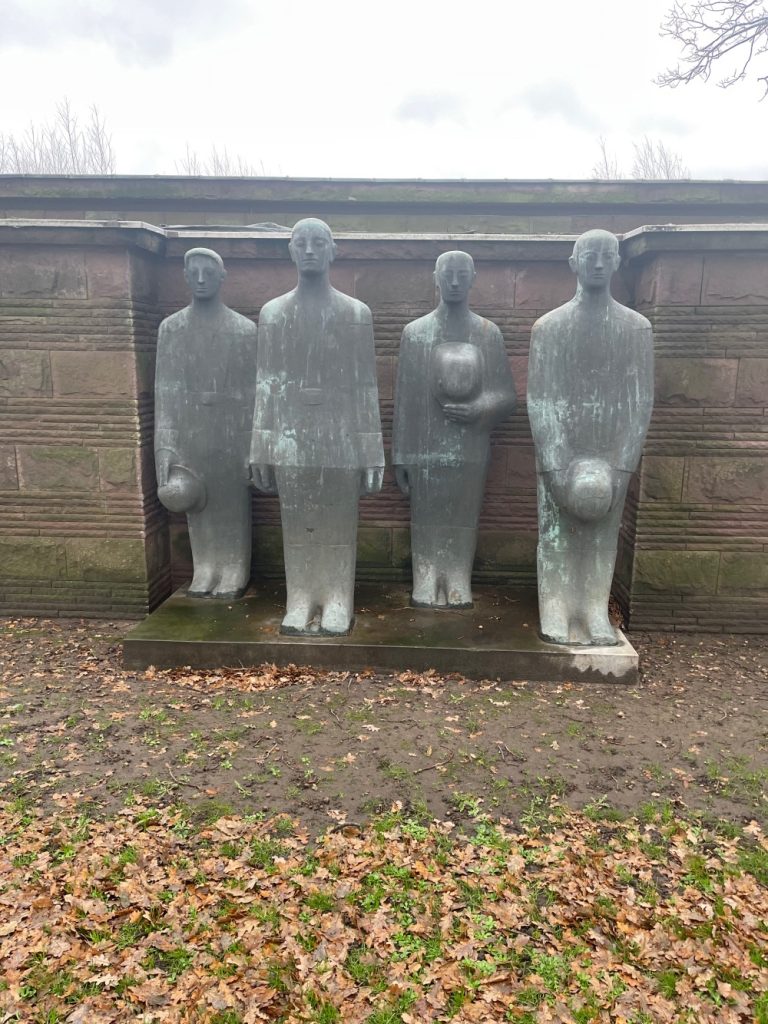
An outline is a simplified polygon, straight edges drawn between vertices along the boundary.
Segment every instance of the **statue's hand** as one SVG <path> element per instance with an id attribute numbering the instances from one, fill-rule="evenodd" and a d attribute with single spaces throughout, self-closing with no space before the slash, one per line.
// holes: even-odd
<path id="1" fill-rule="evenodd" d="M 277 487 L 274 472 L 274 467 L 267 464 L 260 464 L 250 463 L 251 478 L 253 483 L 256 488 L 267 493 L 276 493 Z"/>
<path id="2" fill-rule="evenodd" d="M 165 448 L 157 450 L 155 455 L 157 486 L 162 488 L 167 484 L 171 468 L 174 462 L 178 462 L 177 454 L 170 449 Z"/>
<path id="3" fill-rule="evenodd" d="M 476 399 L 475 401 L 459 403 L 447 403 L 442 406 L 443 411 L 447 419 L 453 422 L 466 424 L 475 422 L 483 415 L 485 408 L 483 404 L 480 400 Z"/>
<path id="4" fill-rule="evenodd" d="M 361 489 L 362 493 L 375 493 L 381 490 L 383 479 L 383 468 L 369 468 L 362 471 Z"/>
<path id="5" fill-rule="evenodd" d="M 559 508 L 563 509 L 567 509 L 567 477 L 568 475 L 566 470 L 556 470 L 547 474 L 554 499 Z"/>
<path id="6" fill-rule="evenodd" d="M 399 489 L 405 496 L 409 496 L 410 492 L 410 482 L 407 469 L 405 466 L 397 465 L 394 468 L 396 482 Z"/>

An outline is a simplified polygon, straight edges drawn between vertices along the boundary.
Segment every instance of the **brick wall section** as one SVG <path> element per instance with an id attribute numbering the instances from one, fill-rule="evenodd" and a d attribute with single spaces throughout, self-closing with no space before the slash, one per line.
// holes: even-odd
<path id="1" fill-rule="evenodd" d="M 5 229 L 0 222 L 0 610 L 23 614 L 134 615 L 144 613 L 168 588 L 167 556 L 163 553 L 164 523 L 144 497 L 152 486 L 153 469 L 148 461 L 152 407 L 151 358 L 157 321 L 152 264 L 164 244 L 163 234 L 144 228 Z"/>
<path id="2" fill-rule="evenodd" d="M 656 352 L 656 405 L 643 460 L 636 512 L 635 556 L 629 599 L 631 622 L 635 627 L 711 631 L 768 631 L 768 226 L 750 229 L 671 229 L 629 236 L 623 244 L 634 273 L 634 303 L 654 324 Z"/>

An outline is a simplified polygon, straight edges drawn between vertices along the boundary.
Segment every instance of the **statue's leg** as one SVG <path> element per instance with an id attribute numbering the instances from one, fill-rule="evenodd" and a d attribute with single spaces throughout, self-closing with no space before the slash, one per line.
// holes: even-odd
<path id="1" fill-rule="evenodd" d="M 411 485 L 411 501 L 413 585 L 412 603 L 417 606 L 440 607 L 472 607 L 471 576 L 477 537 L 477 527 L 487 467 L 481 463 L 464 463 L 459 466 L 435 466 L 409 470 Z"/>
<path id="2" fill-rule="evenodd" d="M 445 532 L 445 573 L 447 602 L 450 607 L 473 607 L 471 579 L 477 540 L 478 523 L 483 499 L 487 469 L 487 463 L 466 462 L 457 467 L 445 467 L 441 472 L 445 480 L 443 502 L 451 521 Z"/>
<path id="3" fill-rule="evenodd" d="M 356 469 L 332 469 L 323 471 L 318 498 L 319 515 L 318 544 L 318 561 L 321 573 L 318 583 L 318 591 L 321 595 L 320 632 L 331 635 L 346 635 L 353 625 L 360 471 Z"/>
<path id="4" fill-rule="evenodd" d="M 191 597 L 209 597 L 218 579 L 215 558 L 215 519 L 207 505 L 202 511 L 188 513 L 187 519 L 193 566 L 193 579 L 186 593 Z"/>
<path id="5" fill-rule="evenodd" d="M 300 467 L 276 467 L 275 474 L 280 502 L 287 592 L 286 611 L 281 627 L 281 632 L 295 634 L 307 634 L 318 603 L 314 591 L 314 586 L 317 570 L 313 558 L 312 536 L 316 513 L 313 496 L 316 485 L 317 471 Z"/>
<path id="6" fill-rule="evenodd" d="M 251 501 L 250 488 L 238 481 L 226 487 L 221 486 L 218 516 L 217 558 L 219 569 L 219 578 L 212 592 L 212 596 L 231 599 L 241 596 L 247 588 L 250 577 L 252 530 L 251 519 Z"/>
<path id="7" fill-rule="evenodd" d="M 589 643 L 593 645 L 615 645 L 618 641 L 615 629 L 610 621 L 608 611 L 610 595 L 617 553 L 618 538 L 629 479 L 629 474 L 622 474 L 614 503 L 608 515 L 601 521 L 590 526 L 591 544 L 584 548 L 582 573 L 584 582 L 583 597 L 583 616 Z"/>
<path id="8" fill-rule="evenodd" d="M 415 606 L 430 607 L 438 604 L 437 583 L 437 547 L 433 520 L 432 471 L 430 467 L 422 467 L 408 466 L 408 473 L 410 484 L 411 524 L 411 556 L 413 577 L 411 603 Z"/>
<path id="9" fill-rule="evenodd" d="M 549 482 L 544 474 L 537 474 L 537 487 L 539 531 L 537 551 L 537 572 L 540 630 L 542 637 L 551 642 L 565 644 L 572 642 L 570 625 L 575 603 L 574 596 L 577 585 L 576 574 L 581 567 L 569 558 L 571 547 L 568 522 L 554 499 Z"/>

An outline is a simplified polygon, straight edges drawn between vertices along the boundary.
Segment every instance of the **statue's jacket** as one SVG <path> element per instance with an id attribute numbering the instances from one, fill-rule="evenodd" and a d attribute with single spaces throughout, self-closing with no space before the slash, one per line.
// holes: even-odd
<path id="1" fill-rule="evenodd" d="M 257 336 L 256 324 L 223 305 L 215 318 L 196 316 L 191 305 L 168 317 L 161 323 L 158 336 L 155 399 L 155 450 L 169 449 L 177 455 L 180 463 L 203 478 L 219 475 L 224 464 L 236 463 L 243 480 L 247 482 L 247 464 L 253 410 Z"/>
<path id="2" fill-rule="evenodd" d="M 616 471 L 634 472 L 638 465 L 653 406 L 653 340 L 650 322 L 642 315 L 613 301 L 604 317 L 594 317 L 572 301 L 541 317 L 533 327 L 528 373 L 528 410 L 536 451 L 537 468 L 540 473 L 565 470 L 575 458 L 602 458 Z"/>
<path id="3" fill-rule="evenodd" d="M 419 466 L 459 466 L 471 463 L 485 466 L 490 456 L 489 429 L 473 423 L 463 424 L 448 420 L 434 391 L 432 360 L 433 349 L 445 341 L 441 322 L 434 311 L 406 325 L 403 332 L 398 359 L 393 430 L 392 460 L 394 465 Z M 479 395 L 491 391 L 514 399 L 514 384 L 501 332 L 493 322 L 471 313 L 471 332 L 464 340 L 480 349 L 483 369 Z"/>
<path id="4" fill-rule="evenodd" d="M 259 346 L 250 461 L 255 464 L 289 467 L 368 469 L 384 467 L 384 458 L 379 409 L 372 317 L 367 305 L 332 288 L 329 304 L 310 308 L 298 301 L 296 289 L 265 304 L 259 318 Z"/>

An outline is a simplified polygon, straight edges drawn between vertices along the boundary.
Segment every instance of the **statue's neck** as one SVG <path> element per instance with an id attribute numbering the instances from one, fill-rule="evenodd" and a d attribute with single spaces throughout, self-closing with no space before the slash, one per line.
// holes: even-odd
<path id="1" fill-rule="evenodd" d="M 573 300 L 580 306 L 586 309 L 590 309 L 601 310 L 606 309 L 612 304 L 613 300 L 609 288 L 591 289 L 584 288 L 579 283 Z"/>
<path id="2" fill-rule="evenodd" d="M 330 296 L 332 289 L 328 274 L 313 274 L 298 277 L 297 293 L 300 297 L 313 300 L 324 299 Z"/>
<path id="3" fill-rule="evenodd" d="M 222 300 L 218 295 L 211 298 L 202 299 L 193 297 L 192 302 L 192 311 L 196 316 L 211 318 L 217 316 L 224 307 Z"/>
<path id="4" fill-rule="evenodd" d="M 458 327 L 466 325 L 471 320 L 471 312 L 469 308 L 468 302 L 447 303 L 441 299 L 436 311 L 439 319 L 448 327 Z"/>

